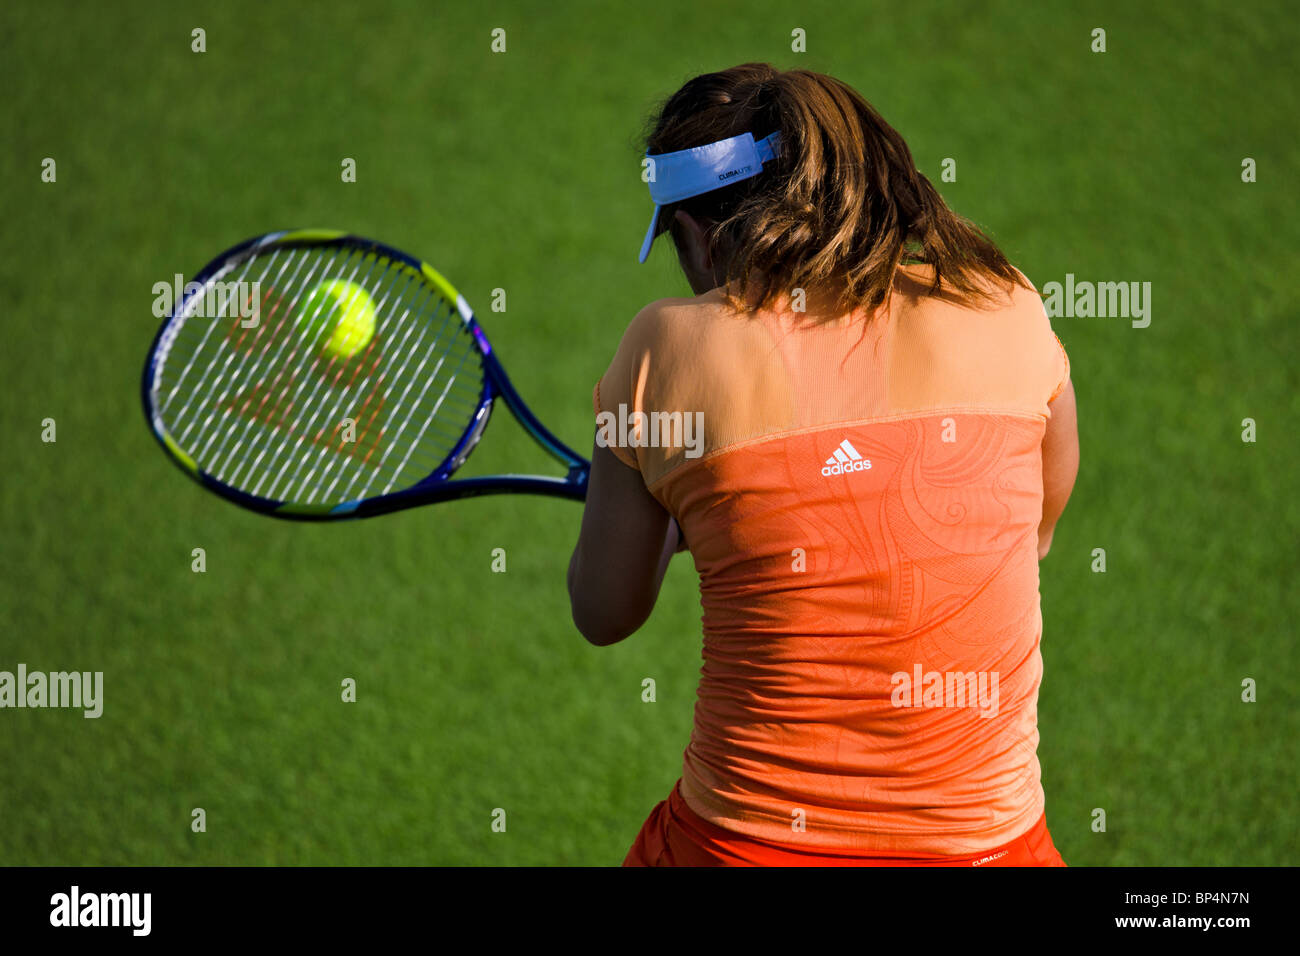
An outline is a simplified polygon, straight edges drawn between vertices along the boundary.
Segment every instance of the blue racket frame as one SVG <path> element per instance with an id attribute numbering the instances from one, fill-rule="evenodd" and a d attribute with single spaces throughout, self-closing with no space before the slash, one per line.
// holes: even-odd
<path id="1" fill-rule="evenodd" d="M 384 243 L 344 232 L 324 230 L 278 231 L 251 238 L 228 249 L 197 273 L 154 337 L 142 374 L 142 403 L 151 432 L 174 464 L 205 488 L 242 507 L 263 514 L 296 521 L 329 521 L 369 517 L 442 501 L 489 494 L 527 493 L 585 501 L 590 462 L 556 437 L 531 411 L 511 382 L 492 345 L 464 298 L 430 265 Z M 456 446 L 430 474 L 412 486 L 389 494 L 328 505 L 305 505 L 254 496 L 226 484 L 200 468 L 170 437 L 153 402 L 153 387 L 160 371 L 160 347 L 192 297 L 203 294 L 209 280 L 235 261 L 280 246 L 345 246 L 379 254 L 409 266 L 428 279 L 456 312 L 475 343 L 485 376 L 476 413 Z M 453 478 L 483 436 L 497 398 L 503 400 L 516 419 L 539 445 L 568 469 L 564 476 L 519 475 L 507 474 L 458 479 Z"/>

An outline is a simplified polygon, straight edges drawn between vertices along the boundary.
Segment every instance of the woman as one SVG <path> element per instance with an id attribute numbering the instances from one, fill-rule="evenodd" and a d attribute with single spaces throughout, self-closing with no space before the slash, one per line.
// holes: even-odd
<path id="1" fill-rule="evenodd" d="M 1041 676 L 1038 570 L 1075 480 L 1078 450 L 1068 361 L 1033 287 L 976 227 L 955 215 L 917 169 L 902 138 L 850 87 L 825 75 L 752 64 L 694 78 L 666 102 L 648 138 L 646 167 L 656 211 L 641 254 L 666 230 L 696 297 L 656 301 L 635 316 L 595 394 L 598 430 L 586 509 L 568 574 L 574 621 L 590 643 L 607 646 L 632 634 L 648 618 L 672 553 L 688 546 L 700 576 L 704 658 L 693 730 L 677 788 L 653 810 L 624 863 L 628 865 L 1064 865 L 1047 832 L 1037 757 L 1036 699 Z M 678 423 L 702 422 L 702 440 L 686 442 Z"/>

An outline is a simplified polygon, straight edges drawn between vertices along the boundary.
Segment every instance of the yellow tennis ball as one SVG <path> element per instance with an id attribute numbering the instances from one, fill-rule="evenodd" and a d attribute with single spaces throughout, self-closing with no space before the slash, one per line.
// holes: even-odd
<path id="1" fill-rule="evenodd" d="M 339 278 L 316 285 L 299 311 L 299 324 L 303 334 L 309 342 L 321 348 L 328 354 L 345 360 L 365 348 L 373 336 L 376 324 L 376 309 L 368 293 L 358 285 Z"/>

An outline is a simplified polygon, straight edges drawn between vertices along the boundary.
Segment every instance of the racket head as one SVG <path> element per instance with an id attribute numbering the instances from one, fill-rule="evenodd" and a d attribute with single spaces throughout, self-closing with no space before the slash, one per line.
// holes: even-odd
<path id="1" fill-rule="evenodd" d="M 218 256 L 188 282 L 155 337 L 143 369 L 142 400 L 151 431 L 173 462 L 201 485 L 237 504 L 260 513 L 303 520 L 329 520 L 394 509 L 405 499 L 445 482 L 471 454 L 489 420 L 496 389 L 485 363 L 491 361 L 491 346 L 462 295 L 429 264 L 376 241 L 338 231 L 300 230 L 272 233 L 246 240 Z M 334 284 L 332 297 L 317 291 Z"/>

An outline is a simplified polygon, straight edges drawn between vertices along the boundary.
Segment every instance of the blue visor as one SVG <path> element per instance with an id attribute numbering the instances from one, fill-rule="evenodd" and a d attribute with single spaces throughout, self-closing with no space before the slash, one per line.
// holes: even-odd
<path id="1" fill-rule="evenodd" d="M 707 145 L 670 153 L 646 156 L 651 162 L 649 188 L 655 209 L 639 255 L 640 264 L 646 261 L 655 237 L 660 209 L 665 205 L 715 190 L 757 175 L 762 171 L 764 164 L 780 154 L 780 133 L 776 132 L 756 142 L 751 132 L 746 133 Z"/>

